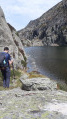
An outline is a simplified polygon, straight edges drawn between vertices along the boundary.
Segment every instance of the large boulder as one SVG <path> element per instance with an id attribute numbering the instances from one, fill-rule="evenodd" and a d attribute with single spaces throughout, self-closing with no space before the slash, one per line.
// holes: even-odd
<path id="1" fill-rule="evenodd" d="M 24 55 L 25 55 L 22 43 L 21 43 L 20 39 L 16 33 L 17 33 L 15 29 L 13 27 L 9 27 L 12 25 L 8 25 L 5 18 L 3 11 L 0 6 L 0 51 L 3 51 L 4 47 L 7 46 L 9 47 L 10 51 L 11 57 L 15 59 L 14 60 L 15 67 L 21 67 L 22 69 L 21 61 L 24 60 Z"/>
<path id="2" fill-rule="evenodd" d="M 22 76 L 20 79 L 22 83 L 22 89 L 25 90 L 29 91 L 32 90 L 50 90 L 57 89 L 57 85 L 56 82 L 53 81 L 48 78 L 39 78 L 25 79 L 24 81 Z"/>

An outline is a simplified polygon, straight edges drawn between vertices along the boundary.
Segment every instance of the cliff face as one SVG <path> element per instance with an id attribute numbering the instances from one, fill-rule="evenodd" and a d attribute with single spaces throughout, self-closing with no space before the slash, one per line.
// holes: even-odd
<path id="1" fill-rule="evenodd" d="M 29 21 L 31 22 L 27 25 L 27 27 L 23 29 L 18 32 L 22 42 L 25 45 L 29 45 L 27 46 L 32 45 L 30 46 L 38 45 L 37 43 L 41 43 L 39 45 L 48 45 L 52 46 L 53 44 L 53 46 L 57 45 L 61 46 L 65 45 L 63 46 L 67 46 L 67 0 L 64 0 L 62 1 L 48 11 L 39 18 L 33 21 Z M 34 43 L 35 41 L 36 43 Z"/>
<path id="2" fill-rule="evenodd" d="M 9 47 L 11 56 L 15 59 L 14 60 L 15 67 L 21 67 L 22 68 L 21 64 L 21 60 L 24 60 L 24 50 L 21 42 L 18 36 L 16 35 L 18 35 L 16 31 L 11 25 L 7 24 L 7 22 L 6 22 L 4 14 L 2 9 L 1 8 L 0 6 L 0 51 L 3 51 L 3 49 L 6 45 L 7 46 Z"/>

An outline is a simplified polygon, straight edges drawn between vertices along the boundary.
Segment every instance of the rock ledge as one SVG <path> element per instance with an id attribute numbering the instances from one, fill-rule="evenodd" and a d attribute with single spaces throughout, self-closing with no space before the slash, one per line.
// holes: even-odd
<path id="1" fill-rule="evenodd" d="M 48 78 L 35 78 L 27 79 L 23 80 L 22 77 L 20 79 L 22 83 L 22 89 L 25 90 L 29 91 L 32 90 L 50 90 L 57 89 L 57 85 L 55 81 L 53 81 Z"/>

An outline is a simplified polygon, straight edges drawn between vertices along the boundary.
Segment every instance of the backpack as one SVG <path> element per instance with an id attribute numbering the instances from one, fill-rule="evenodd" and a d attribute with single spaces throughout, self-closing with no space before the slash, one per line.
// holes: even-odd
<path id="1" fill-rule="evenodd" d="M 7 64 L 6 62 L 6 58 L 5 53 L 1 52 L 0 52 L 0 68 L 6 68 Z"/>

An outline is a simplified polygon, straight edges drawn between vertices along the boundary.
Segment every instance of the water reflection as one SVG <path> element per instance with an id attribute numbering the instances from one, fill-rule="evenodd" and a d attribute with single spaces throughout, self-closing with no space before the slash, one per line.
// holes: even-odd
<path id="1" fill-rule="evenodd" d="M 38 68 L 36 69 L 43 74 L 48 76 L 49 77 L 54 79 L 58 79 L 67 80 L 67 47 L 28 47 L 30 48 L 25 48 L 26 53 L 30 55 L 29 59 L 28 66 L 30 66 L 30 69 L 33 70 L 34 70 L 32 65 L 31 64 L 32 62 L 36 62 L 35 63 L 36 68 L 34 69 Z"/>

